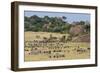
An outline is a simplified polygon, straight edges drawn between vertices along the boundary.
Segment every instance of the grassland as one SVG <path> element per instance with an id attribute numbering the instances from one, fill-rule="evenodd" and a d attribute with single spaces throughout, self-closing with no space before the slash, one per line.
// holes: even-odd
<path id="1" fill-rule="evenodd" d="M 48 32 L 25 32 L 25 45 L 26 45 L 25 48 L 25 61 L 39 61 L 54 60 L 66 60 L 81 59 L 86 59 L 90 58 L 90 48 L 89 50 L 90 46 L 90 43 L 88 42 L 70 42 L 72 41 L 64 42 L 60 42 L 57 40 L 61 39 L 62 36 L 66 36 L 66 40 L 67 38 L 69 35 L 69 34 L 54 33 Z M 42 41 L 46 39 L 49 39 L 51 34 L 52 34 L 52 36 L 57 38 L 56 41 L 56 42 L 39 43 L 37 43 L 35 42 L 35 44 L 37 46 L 31 46 L 34 45 L 34 43 L 34 42 L 30 45 L 30 41 L 31 42 L 33 41 Z M 26 43 L 26 41 L 27 41 L 29 42 Z M 39 46 L 40 45 L 42 46 Z"/>

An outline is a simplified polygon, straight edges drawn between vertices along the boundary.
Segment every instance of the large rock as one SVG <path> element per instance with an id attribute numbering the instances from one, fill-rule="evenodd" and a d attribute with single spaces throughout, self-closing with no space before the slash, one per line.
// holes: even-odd
<path id="1" fill-rule="evenodd" d="M 74 25 L 70 28 L 69 32 L 72 36 L 76 36 L 81 34 L 84 33 L 84 26 L 82 25 Z"/>
<path id="2" fill-rule="evenodd" d="M 73 37 L 72 40 L 74 42 L 90 42 L 90 34 L 83 34 L 85 35 L 76 36 L 78 37 Z"/>

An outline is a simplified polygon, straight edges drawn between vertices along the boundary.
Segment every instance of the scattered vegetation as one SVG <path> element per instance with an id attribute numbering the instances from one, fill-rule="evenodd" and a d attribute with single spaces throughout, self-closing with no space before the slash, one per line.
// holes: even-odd
<path id="1" fill-rule="evenodd" d="M 40 17 L 36 15 L 34 15 L 30 17 L 25 16 L 24 18 L 25 30 L 25 31 L 29 31 L 40 32 L 38 31 L 45 32 L 50 32 L 65 33 L 69 33 L 69 31 L 71 35 L 72 34 L 76 31 L 77 32 L 83 33 L 86 32 L 84 33 L 88 33 L 90 30 L 90 24 L 87 20 L 86 22 L 84 21 L 70 23 L 69 24 L 67 20 L 66 22 L 67 18 L 67 17 L 64 16 L 60 17 L 50 17 L 48 16 Z M 81 31 L 85 31 L 83 32 Z"/>

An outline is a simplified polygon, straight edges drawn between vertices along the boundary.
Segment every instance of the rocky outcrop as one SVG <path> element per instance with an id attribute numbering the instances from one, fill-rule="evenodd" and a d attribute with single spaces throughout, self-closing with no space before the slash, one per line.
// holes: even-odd
<path id="1" fill-rule="evenodd" d="M 72 38 L 72 41 L 75 42 L 90 42 L 90 34 L 85 34 L 83 35 L 77 36 Z"/>
<path id="2" fill-rule="evenodd" d="M 72 36 L 76 36 L 81 34 L 84 33 L 84 26 L 82 25 L 74 25 L 70 28 L 69 32 Z"/>

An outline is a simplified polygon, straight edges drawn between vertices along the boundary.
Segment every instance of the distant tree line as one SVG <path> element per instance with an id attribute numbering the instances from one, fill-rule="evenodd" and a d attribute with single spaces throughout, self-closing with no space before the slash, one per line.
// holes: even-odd
<path id="1" fill-rule="evenodd" d="M 85 30 L 87 31 L 85 32 L 90 32 L 90 24 L 87 20 L 87 22 L 83 21 L 77 22 L 69 23 L 65 20 L 68 18 L 64 16 L 60 17 L 50 17 L 48 16 L 40 17 L 36 15 L 34 15 L 30 17 L 25 16 L 24 19 L 24 28 L 25 30 L 23 31 L 29 31 L 40 32 L 38 31 L 45 32 L 56 32 L 65 33 L 69 33 L 69 31 L 72 26 L 79 25 L 83 25 Z"/>

